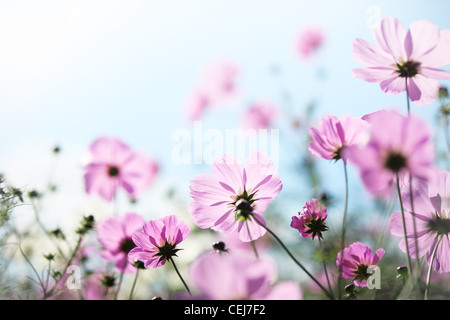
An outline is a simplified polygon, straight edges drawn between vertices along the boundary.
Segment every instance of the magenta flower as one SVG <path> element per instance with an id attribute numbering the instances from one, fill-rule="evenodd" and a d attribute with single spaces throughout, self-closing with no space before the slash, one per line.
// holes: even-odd
<path id="1" fill-rule="evenodd" d="M 424 20 L 413 22 L 408 31 L 399 20 L 389 17 L 382 20 L 380 28 L 374 30 L 375 46 L 361 39 L 356 39 L 353 44 L 353 57 L 360 64 L 367 68 L 353 70 L 354 76 L 368 82 L 379 83 L 382 90 L 389 94 L 396 94 L 408 90 L 409 96 L 416 105 L 425 105 L 435 101 L 440 85 L 437 79 L 450 79 L 450 72 L 437 69 L 450 63 L 450 30 L 444 30 L 440 31 L 438 27 L 432 23 Z"/>
<path id="2" fill-rule="evenodd" d="M 200 257 L 190 268 L 190 279 L 198 291 L 198 298 L 205 300 L 295 300 L 302 299 L 302 293 L 298 284 L 292 281 L 283 281 L 273 286 L 277 273 L 276 266 L 271 260 L 263 259 L 254 260 L 247 255 L 239 255 L 229 254 L 225 255 L 215 254 L 207 254 Z"/>
<path id="3" fill-rule="evenodd" d="M 177 248 L 178 244 L 182 242 L 186 238 L 190 231 L 189 225 L 182 221 L 178 221 L 176 215 L 170 215 L 157 220 L 151 220 L 145 223 L 142 228 L 138 230 L 132 235 L 132 239 L 136 247 L 131 250 L 128 254 L 129 261 L 133 264 L 137 261 L 144 262 L 144 268 L 157 268 L 165 264 L 166 260 L 173 258 L 180 249 Z"/>
<path id="4" fill-rule="evenodd" d="M 190 207 L 190 212 L 194 222 L 199 228 L 205 229 L 209 228 L 221 232 L 232 232 L 237 231 L 241 241 L 248 242 L 259 238 L 264 235 L 266 230 L 259 223 L 266 225 L 261 215 L 267 208 L 272 200 L 278 195 L 282 188 L 282 184 L 271 160 L 263 154 L 255 151 L 249 154 L 243 169 L 236 155 L 225 155 L 217 159 L 212 166 L 213 174 L 199 174 L 190 183 L 190 192 L 192 199 Z M 252 220 L 257 218 L 258 222 Z"/>
<path id="5" fill-rule="evenodd" d="M 239 68 L 234 62 L 227 60 L 219 60 L 209 65 L 206 69 L 200 86 L 207 95 L 211 104 L 212 105 L 216 105 L 236 95 L 236 87 L 237 77 L 239 73 Z"/>
<path id="6" fill-rule="evenodd" d="M 200 120 L 203 115 L 209 107 L 210 99 L 206 93 L 199 89 L 199 90 L 194 91 L 187 101 L 185 106 L 187 115 L 189 121 L 193 122 L 194 121 Z"/>
<path id="7" fill-rule="evenodd" d="M 429 265 L 433 250 L 438 245 L 433 263 L 433 267 L 437 272 L 442 273 L 450 272 L 450 242 L 449 238 L 450 232 L 450 173 L 447 171 L 440 171 L 439 178 L 429 183 L 419 182 L 415 184 L 413 196 L 414 204 L 414 214 L 411 207 L 409 193 L 404 196 L 404 207 L 406 231 L 408 242 L 408 247 L 412 258 L 419 258 L 425 256 Z M 396 211 L 390 217 L 389 224 L 392 235 L 400 237 L 404 237 L 402 219 L 400 211 Z M 414 229 L 414 215 L 416 216 L 417 246 L 418 251 L 416 254 L 416 243 Z M 402 251 L 406 252 L 406 245 L 404 239 L 400 242 L 399 246 Z"/>
<path id="8" fill-rule="evenodd" d="M 320 48 L 324 41 L 325 37 L 325 33 L 321 28 L 317 27 L 310 27 L 302 31 L 299 38 L 298 47 L 298 51 L 303 59 L 309 58 Z"/>
<path id="9" fill-rule="evenodd" d="M 131 273 L 135 273 L 137 268 L 128 262 L 128 254 L 135 246 L 132 237 L 133 233 L 142 227 L 145 221 L 141 216 L 134 213 L 126 213 L 125 215 L 118 217 L 113 217 L 109 218 L 100 225 L 97 230 L 99 242 L 102 244 L 104 250 L 99 254 L 105 259 L 115 263 L 115 267 L 118 272 Z"/>
<path id="10" fill-rule="evenodd" d="M 305 202 L 305 205 L 302 209 L 298 214 L 298 216 L 293 216 L 290 226 L 293 228 L 298 230 L 303 238 L 307 238 L 312 237 L 313 240 L 317 235 L 319 238 L 323 238 L 323 233 L 329 228 L 325 225 L 325 221 L 327 217 L 327 208 L 316 199 L 314 198 L 309 202 Z"/>
<path id="11" fill-rule="evenodd" d="M 109 137 L 103 137 L 94 141 L 90 146 L 91 160 L 85 167 L 84 179 L 87 193 L 92 194 L 97 193 L 110 202 L 115 196 L 118 188 L 123 188 L 130 196 L 134 200 L 153 180 L 158 169 L 157 164 L 142 152 L 134 153 L 125 143 L 118 139 Z"/>
<path id="12" fill-rule="evenodd" d="M 368 127 L 367 123 L 361 119 L 349 116 L 338 118 L 334 116 L 325 116 L 321 120 L 316 128 L 310 128 L 309 130 L 312 140 L 309 144 L 309 149 L 311 153 L 328 160 L 337 160 L 341 159 L 347 164 L 347 159 L 343 151 L 347 147 L 361 144 L 366 140 Z"/>
<path id="13" fill-rule="evenodd" d="M 259 102 L 254 104 L 245 110 L 243 117 L 243 129 L 253 129 L 257 130 L 270 128 L 276 117 L 278 113 L 279 108 L 272 103 L 263 101 L 264 102 Z"/>
<path id="14" fill-rule="evenodd" d="M 377 265 L 383 256 L 385 252 L 383 249 L 379 249 L 373 254 L 372 250 L 367 246 L 359 242 L 355 242 L 342 251 L 338 253 L 336 262 L 339 270 L 341 270 L 341 276 L 345 278 L 350 278 L 354 279 L 354 284 L 361 287 L 366 287 L 368 278 L 372 274 L 368 273 L 368 268 L 377 266 Z"/>
<path id="15" fill-rule="evenodd" d="M 420 179 L 428 180 L 435 170 L 434 163 L 434 147 L 430 133 L 426 123 L 416 116 L 405 117 L 395 111 L 381 110 L 363 117 L 371 126 L 371 132 L 369 141 L 365 146 L 353 147 L 347 149 L 346 154 L 352 162 L 358 166 L 362 180 L 366 188 L 374 195 L 383 196 L 389 195 L 392 191 L 392 188 L 396 181 L 397 174 L 400 179 L 405 176 L 411 175 Z"/>

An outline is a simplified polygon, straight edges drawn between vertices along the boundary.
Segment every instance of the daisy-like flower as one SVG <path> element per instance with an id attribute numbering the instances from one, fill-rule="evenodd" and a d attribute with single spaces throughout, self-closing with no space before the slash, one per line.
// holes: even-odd
<path id="1" fill-rule="evenodd" d="M 115 267 L 118 272 L 131 273 L 135 273 L 136 269 L 132 264 L 128 263 L 128 253 L 136 246 L 133 241 L 132 238 L 133 233 L 142 227 L 145 221 L 141 216 L 134 213 L 127 213 L 122 216 L 109 218 L 100 225 L 97 230 L 99 242 L 102 244 L 104 250 L 99 254 L 105 259 L 115 263 Z"/>
<path id="2" fill-rule="evenodd" d="M 128 254 L 128 258 L 132 265 L 133 264 L 138 261 L 144 262 L 144 268 L 157 268 L 165 264 L 168 259 L 172 259 L 180 249 L 176 247 L 186 238 L 190 231 L 189 225 L 182 221 L 178 221 L 176 215 L 170 215 L 157 220 L 151 220 L 145 223 L 142 228 L 133 233 L 132 238 L 133 241 L 136 246 Z"/>
<path id="3" fill-rule="evenodd" d="M 450 79 L 450 72 L 436 68 L 450 64 L 450 30 L 439 30 L 439 27 L 426 20 L 416 21 L 409 26 L 409 30 L 397 19 L 388 17 L 382 20 L 379 28 L 374 29 L 375 46 L 361 39 L 356 39 L 353 44 L 353 57 L 360 64 L 366 67 L 353 70 L 354 76 L 368 82 L 379 83 L 382 90 L 389 94 L 398 94 L 407 90 L 410 98 L 416 105 L 425 105 L 435 101 L 440 85 L 437 79 Z"/>
<path id="4" fill-rule="evenodd" d="M 190 212 L 194 222 L 199 228 L 206 229 L 210 228 L 220 232 L 237 232 L 241 241 L 247 242 L 258 239 L 265 234 L 266 230 L 260 224 L 266 225 L 261 215 L 267 208 L 273 199 L 278 195 L 282 188 L 282 184 L 271 160 L 266 155 L 256 151 L 250 153 L 243 168 L 236 155 L 225 155 L 216 159 L 212 166 L 213 174 L 199 174 L 190 183 L 190 192 L 192 199 L 190 206 Z"/>
<path id="5" fill-rule="evenodd" d="M 362 180 L 368 191 L 377 196 L 385 196 L 391 194 L 392 188 L 396 182 L 397 176 L 401 179 L 410 175 L 427 181 L 435 172 L 434 159 L 434 145 L 428 127 L 424 121 L 415 116 L 405 117 L 395 111 L 381 110 L 362 117 L 371 125 L 371 131 L 368 143 L 364 146 L 356 146 L 348 148 L 345 152 L 349 159 L 358 166 Z"/>
<path id="6" fill-rule="evenodd" d="M 311 57 L 322 45 L 325 39 L 325 34 L 322 28 L 316 27 L 309 27 L 304 29 L 300 35 L 298 43 L 298 51 L 301 57 L 305 59 Z"/>
<path id="7" fill-rule="evenodd" d="M 262 129 L 266 129 L 270 127 L 274 121 L 278 113 L 278 108 L 273 103 L 262 101 L 264 102 L 258 102 L 254 104 L 245 110 L 243 117 L 243 129 L 252 129 L 257 130 Z"/>
<path id="8" fill-rule="evenodd" d="M 349 116 L 345 116 L 338 119 L 336 116 L 324 116 L 318 124 L 317 128 L 312 127 L 309 130 L 312 140 L 309 144 L 309 149 L 312 154 L 328 160 L 338 160 L 342 159 L 346 164 L 347 160 L 343 150 L 347 147 L 364 143 L 367 138 L 367 133 L 368 125 L 364 120 Z"/>
<path id="9" fill-rule="evenodd" d="M 157 163 L 142 152 L 134 153 L 131 148 L 119 139 L 110 137 L 101 137 L 93 142 L 90 147 L 91 160 L 85 167 L 85 172 L 84 176 L 85 182 L 85 186 L 87 193 L 92 194 L 97 193 L 110 202 L 115 196 L 118 188 L 123 188 L 130 196 L 134 200 L 144 189 L 150 185 L 154 178 L 158 169 Z"/>
<path id="10" fill-rule="evenodd" d="M 420 258 L 425 256 L 428 264 L 430 264 L 434 249 L 436 249 L 433 265 L 434 270 L 440 273 L 450 272 L 450 242 L 449 238 L 450 232 L 450 173 L 447 171 L 441 171 L 438 178 L 431 183 L 425 183 L 420 181 L 413 185 L 415 189 L 413 193 L 414 209 L 413 213 L 410 203 L 409 193 L 405 193 L 404 208 L 405 216 L 406 232 L 410 254 L 414 258 Z M 396 211 L 390 217 L 389 224 L 392 235 L 400 237 L 404 237 L 402 219 L 400 211 Z M 406 252 L 406 245 L 404 239 L 400 242 L 399 246 L 402 251 Z M 416 253 L 416 238 L 414 230 L 414 215 L 416 220 L 417 248 L 418 252 Z"/>
<path id="11" fill-rule="evenodd" d="M 342 251 L 338 253 L 336 262 L 339 270 L 341 270 L 341 277 L 354 279 L 354 284 L 361 287 L 367 287 L 367 280 L 371 275 L 368 271 L 369 267 L 375 267 L 379 262 L 385 253 L 384 249 L 378 249 L 374 254 L 369 247 L 359 242 L 355 242 Z"/>
<path id="12" fill-rule="evenodd" d="M 292 281 L 284 281 L 273 285 L 277 274 L 276 266 L 271 260 L 263 259 L 254 260 L 247 255 L 241 255 L 229 254 L 225 255 L 213 254 L 207 254 L 202 256 L 194 263 L 190 269 L 190 279 L 198 291 L 197 298 L 207 300 L 298 300 L 302 298 L 302 293 L 298 284 Z"/>
<path id="13" fill-rule="evenodd" d="M 313 240 L 316 236 L 323 239 L 323 234 L 328 228 L 325 223 L 327 216 L 327 208 L 316 199 L 314 198 L 309 202 L 305 202 L 305 205 L 302 209 L 298 214 L 298 216 L 293 216 L 290 226 L 293 228 L 298 230 L 303 238 L 307 238 L 312 237 Z"/>

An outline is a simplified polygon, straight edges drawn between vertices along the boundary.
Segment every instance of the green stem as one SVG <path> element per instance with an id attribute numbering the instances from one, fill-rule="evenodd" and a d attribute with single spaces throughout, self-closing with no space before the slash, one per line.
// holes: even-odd
<path id="1" fill-rule="evenodd" d="M 408 264 L 409 272 L 412 273 L 412 267 L 409 249 L 407 234 L 406 227 L 405 217 L 403 203 L 400 189 L 399 176 L 397 172 L 396 177 L 397 191 L 399 199 L 400 206 L 401 212 L 403 229 L 405 241 L 405 245 L 407 258 Z"/>
<path id="2" fill-rule="evenodd" d="M 408 118 L 410 115 L 410 102 L 409 95 L 408 84 L 407 80 L 408 82 L 408 77 L 405 77 L 405 84 L 406 92 L 407 104 L 407 108 Z"/>
<path id="3" fill-rule="evenodd" d="M 276 239 L 290 257 L 313 281 L 319 286 L 330 299 L 334 300 L 334 298 L 332 294 L 320 284 L 316 278 L 295 258 L 279 237 L 266 226 L 259 221 L 258 219 L 254 218 L 253 220 L 255 221 L 261 226 Z"/>
<path id="4" fill-rule="evenodd" d="M 329 290 L 329 291 L 332 295 L 332 288 L 330 282 L 328 273 L 326 265 L 325 258 L 323 258 L 323 265 L 324 271 L 326 278 Z M 319 244 L 322 254 L 324 254 L 324 251 L 320 237 L 318 237 Z"/>
<path id="5" fill-rule="evenodd" d="M 342 267 L 344 257 L 345 241 L 346 231 L 347 219 L 348 205 L 349 189 L 348 176 L 347 167 L 345 162 L 343 162 L 344 164 L 345 189 L 345 195 L 344 210 L 342 226 L 341 245 L 341 252 L 342 252 L 340 264 Z M 341 284 L 342 280 L 340 276 L 338 278 L 338 283 L 339 297 L 341 297 Z"/>
<path id="6" fill-rule="evenodd" d="M 441 236 L 435 245 L 430 259 L 430 262 L 427 274 L 426 285 L 424 299 L 427 300 L 428 300 L 429 296 L 429 291 L 430 281 L 431 277 L 432 267 L 435 257 L 437 249 L 443 237 L 444 236 Z"/>
<path id="7" fill-rule="evenodd" d="M 115 293 L 114 300 L 117 300 L 118 296 L 121 286 L 121 285 L 123 281 L 124 271 L 126 264 L 125 262 L 125 266 L 121 269 L 123 270 L 121 271 L 118 285 L 117 289 Z"/>
<path id="8" fill-rule="evenodd" d="M 256 259 L 259 259 L 259 257 L 256 247 L 255 243 L 253 239 L 251 239 L 250 244 L 252 248 L 255 255 Z M 250 237 L 250 232 L 248 224 L 248 223 L 247 219 L 244 223 L 245 223 L 247 231 Z"/>
<path id="9" fill-rule="evenodd" d="M 409 192 L 411 209 L 411 213 L 413 217 L 413 228 L 414 232 L 415 248 L 415 255 L 417 262 L 417 271 L 418 273 L 421 267 L 420 264 L 420 259 L 417 257 L 420 257 L 418 242 L 417 231 L 416 215 L 415 213 L 413 197 L 412 175 L 410 173 L 409 180 Z"/>
<path id="10" fill-rule="evenodd" d="M 189 288 L 177 268 L 175 263 L 173 259 L 171 257 L 167 259 L 169 259 L 169 260 L 172 264 L 177 274 L 182 282 L 188 293 L 192 296 L 191 292 Z"/>
<path id="11" fill-rule="evenodd" d="M 136 283 L 137 283 L 137 281 L 139 274 L 140 269 L 138 267 L 136 273 L 136 274 L 133 282 L 129 297 L 129 300 L 132 300 L 133 295 Z"/>

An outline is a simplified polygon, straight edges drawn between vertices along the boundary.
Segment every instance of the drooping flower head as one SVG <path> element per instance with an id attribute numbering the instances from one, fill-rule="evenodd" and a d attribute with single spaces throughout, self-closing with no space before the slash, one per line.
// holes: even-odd
<path id="1" fill-rule="evenodd" d="M 145 223 L 142 228 L 138 230 L 132 235 L 132 239 L 136 247 L 131 250 L 128 254 L 129 261 L 133 264 L 137 261 L 143 262 L 145 268 L 157 268 L 165 264 L 166 260 L 173 258 L 180 249 L 178 249 L 178 245 L 186 238 L 190 231 L 189 225 L 182 221 L 178 221 L 176 215 L 170 215 L 157 220 L 151 220 Z"/>
<path id="2" fill-rule="evenodd" d="M 135 273 L 136 269 L 132 264 L 128 263 L 128 254 L 135 246 L 132 237 L 133 233 L 142 227 L 145 221 L 141 216 L 134 213 L 127 213 L 119 217 L 113 217 L 109 218 L 100 225 L 97 230 L 99 242 L 102 244 L 104 250 L 99 254 L 105 259 L 115 263 L 115 267 L 118 272 Z"/>
<path id="3" fill-rule="evenodd" d="M 325 33 L 323 29 L 319 27 L 315 27 L 311 26 L 311 27 L 304 29 L 301 33 L 298 42 L 298 51 L 301 57 L 305 59 L 311 57 L 322 45 L 325 39 Z"/>
<path id="4" fill-rule="evenodd" d="M 247 255 L 242 255 L 228 254 L 224 255 L 216 254 L 207 254 L 200 257 L 190 268 L 190 279 L 198 291 L 198 298 L 208 300 L 298 300 L 302 298 L 302 293 L 298 284 L 292 281 L 284 281 L 273 285 L 277 274 L 276 266 L 271 260 L 263 259 L 254 260 Z"/>
<path id="5" fill-rule="evenodd" d="M 293 216 L 290 226 L 293 228 L 298 230 L 303 238 L 307 238 L 312 237 L 313 240 L 316 236 L 323 239 L 323 233 L 329 228 L 325 225 L 325 221 L 327 217 L 327 208 L 316 199 L 314 198 L 309 202 L 305 202 L 305 205 L 302 209 L 298 214 L 298 216 Z"/>
<path id="6" fill-rule="evenodd" d="M 237 232 L 241 241 L 248 242 L 259 238 L 264 235 L 266 230 L 261 226 L 254 219 L 265 226 L 265 222 L 261 215 L 267 208 L 273 199 L 278 195 L 282 188 L 282 184 L 271 160 L 264 154 L 254 151 L 248 156 L 244 168 L 236 155 L 225 155 L 217 159 L 212 166 L 213 174 L 199 174 L 190 183 L 190 192 L 192 199 L 190 206 L 190 212 L 194 222 L 199 228 L 206 229 L 210 228 L 220 232 Z"/>
<path id="7" fill-rule="evenodd" d="M 366 188 L 373 194 L 379 196 L 383 196 L 391 194 L 393 185 L 396 183 L 396 176 L 398 175 L 400 179 L 405 176 L 411 175 L 420 179 L 427 180 L 432 176 L 435 169 L 434 163 L 434 145 L 427 124 L 421 119 L 415 116 L 405 117 L 395 111 L 381 110 L 363 117 L 371 126 L 371 132 L 369 141 L 365 146 L 354 147 L 348 148 L 346 154 L 352 162 L 358 166 L 362 180 Z"/>
<path id="8" fill-rule="evenodd" d="M 270 128 L 273 122 L 274 122 L 279 110 L 277 106 L 270 102 L 262 101 L 264 102 L 258 102 L 252 105 L 247 109 L 245 111 L 243 117 L 243 129 L 253 129 L 257 130 Z"/>
<path id="9" fill-rule="evenodd" d="M 368 272 L 369 267 L 376 267 L 385 253 L 384 249 L 378 249 L 374 254 L 369 247 L 359 242 L 355 242 L 342 251 L 338 253 L 336 261 L 338 269 L 342 271 L 341 276 L 345 278 L 349 278 L 354 279 L 354 284 L 361 287 L 367 287 L 367 279 L 372 275 Z"/>
<path id="10" fill-rule="evenodd" d="M 342 159 L 346 164 L 347 159 L 343 151 L 347 147 L 363 143 L 366 139 L 368 126 L 366 122 L 361 119 L 349 116 L 345 116 L 338 119 L 336 116 L 324 116 L 318 124 L 317 128 L 312 127 L 309 130 L 312 140 L 309 144 L 309 149 L 311 153 L 328 160 L 338 160 Z"/>
<path id="11" fill-rule="evenodd" d="M 134 153 L 131 148 L 119 139 L 110 137 L 101 137 L 93 142 L 90 147 L 91 160 L 85 167 L 85 172 L 84 176 L 86 192 L 90 194 L 97 193 L 110 202 L 114 197 L 118 188 L 123 188 L 130 196 L 134 200 L 153 180 L 158 169 L 157 163 L 142 152 Z"/>
<path id="12" fill-rule="evenodd" d="M 427 264 L 429 265 L 433 251 L 437 245 L 433 266 L 434 270 L 440 273 L 450 272 L 450 173 L 447 171 L 441 171 L 438 178 L 429 183 L 419 181 L 413 184 L 414 188 L 413 196 L 414 206 L 414 213 L 412 210 L 409 192 L 404 194 L 404 208 L 406 232 L 408 241 L 408 246 L 411 257 L 416 258 L 426 257 Z M 400 237 L 404 237 L 403 225 L 400 211 L 396 211 L 390 217 L 389 224 L 392 235 Z M 400 242 L 399 246 L 402 251 L 406 252 L 406 245 L 404 239 Z M 417 248 L 418 252 L 416 254 L 416 234 L 417 236 Z M 415 215 L 416 229 L 414 229 L 414 217 Z"/>
<path id="13" fill-rule="evenodd" d="M 410 25 L 409 30 L 397 19 L 387 17 L 381 21 L 380 28 L 373 29 L 376 46 L 361 39 L 356 39 L 353 44 L 353 57 L 360 64 L 367 68 L 353 69 L 354 76 L 368 82 L 379 83 L 382 90 L 389 94 L 398 94 L 408 89 L 409 96 L 416 105 L 427 105 L 436 99 L 440 85 L 437 79 L 450 79 L 450 72 L 436 68 L 450 64 L 450 30 L 439 30 L 439 27 L 426 20 L 416 21 Z"/>

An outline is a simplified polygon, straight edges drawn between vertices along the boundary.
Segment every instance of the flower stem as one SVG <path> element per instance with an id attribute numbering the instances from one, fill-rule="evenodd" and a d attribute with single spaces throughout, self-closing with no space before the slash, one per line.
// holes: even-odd
<path id="1" fill-rule="evenodd" d="M 136 285 L 139 274 L 140 269 L 138 268 L 137 267 L 136 273 L 132 286 L 129 296 L 129 300 L 132 300 L 135 287 L 135 285 Z"/>
<path id="2" fill-rule="evenodd" d="M 348 205 L 349 190 L 348 185 L 349 185 L 348 180 L 348 176 L 347 167 L 345 162 L 343 162 L 344 164 L 345 189 L 345 195 L 344 210 L 342 226 L 341 245 L 341 249 L 342 253 L 340 263 L 341 267 L 344 259 L 345 240 L 346 230 L 347 219 Z M 338 281 L 339 297 L 341 296 L 341 277 L 338 277 Z"/>
<path id="3" fill-rule="evenodd" d="M 397 172 L 396 177 L 397 191 L 399 199 L 400 206 L 401 212 L 403 229 L 405 241 L 405 245 L 407 257 L 409 272 L 412 273 L 412 267 L 409 249 L 407 234 L 406 227 L 405 217 L 403 203 L 400 189 L 399 176 Z"/>
<path id="4" fill-rule="evenodd" d="M 408 77 L 405 77 L 405 84 L 406 92 L 407 104 L 407 108 L 408 118 L 410 115 L 410 101 L 409 97 L 408 82 Z"/>
<path id="5" fill-rule="evenodd" d="M 326 265 L 325 258 L 323 258 L 323 264 L 324 272 L 326 277 L 329 290 L 329 291 L 332 295 L 332 288 L 330 282 L 328 273 Z M 318 237 L 319 245 L 323 255 L 324 251 L 322 244 L 321 239 L 322 238 Z"/>
<path id="6" fill-rule="evenodd" d="M 426 283 L 425 293 L 424 298 L 426 300 L 428 300 L 429 296 L 429 289 L 431 276 L 432 268 L 437 250 L 438 247 L 443 237 L 444 236 L 441 236 L 435 245 L 430 259 L 430 262 L 427 274 Z"/>
<path id="7" fill-rule="evenodd" d="M 255 241 L 252 239 L 250 242 L 250 244 L 254 252 L 256 259 L 259 259 L 259 256 L 256 248 Z M 249 228 L 248 223 L 249 222 L 245 221 L 247 231 L 249 234 L 250 237 L 250 232 Z"/>
<path id="8" fill-rule="evenodd" d="M 417 229 L 416 216 L 414 208 L 413 191 L 412 180 L 412 176 L 410 173 L 409 180 L 409 192 L 411 209 L 411 213 L 413 217 L 413 228 L 414 232 L 415 250 L 415 255 L 417 262 L 417 272 L 419 272 L 420 268 L 420 259 L 417 257 L 420 257 L 419 250 L 417 233 Z"/>
<path id="9" fill-rule="evenodd" d="M 191 292 L 189 288 L 181 275 L 174 261 L 171 257 L 168 258 L 169 260 L 172 264 L 176 272 L 183 284 L 189 294 L 190 295 L 192 296 Z"/>
<path id="10" fill-rule="evenodd" d="M 125 266 L 124 266 L 120 274 L 119 283 L 118 282 L 118 287 L 115 293 L 114 300 L 117 300 L 119 291 L 120 291 L 121 286 L 123 279 Z"/>
<path id="11" fill-rule="evenodd" d="M 324 292 L 330 299 L 334 300 L 334 298 L 332 294 L 320 284 L 316 278 L 296 259 L 285 245 L 277 235 L 266 226 L 259 221 L 258 219 L 254 218 L 254 222 L 255 221 L 274 237 L 279 243 L 294 262 L 312 279 Z"/>

